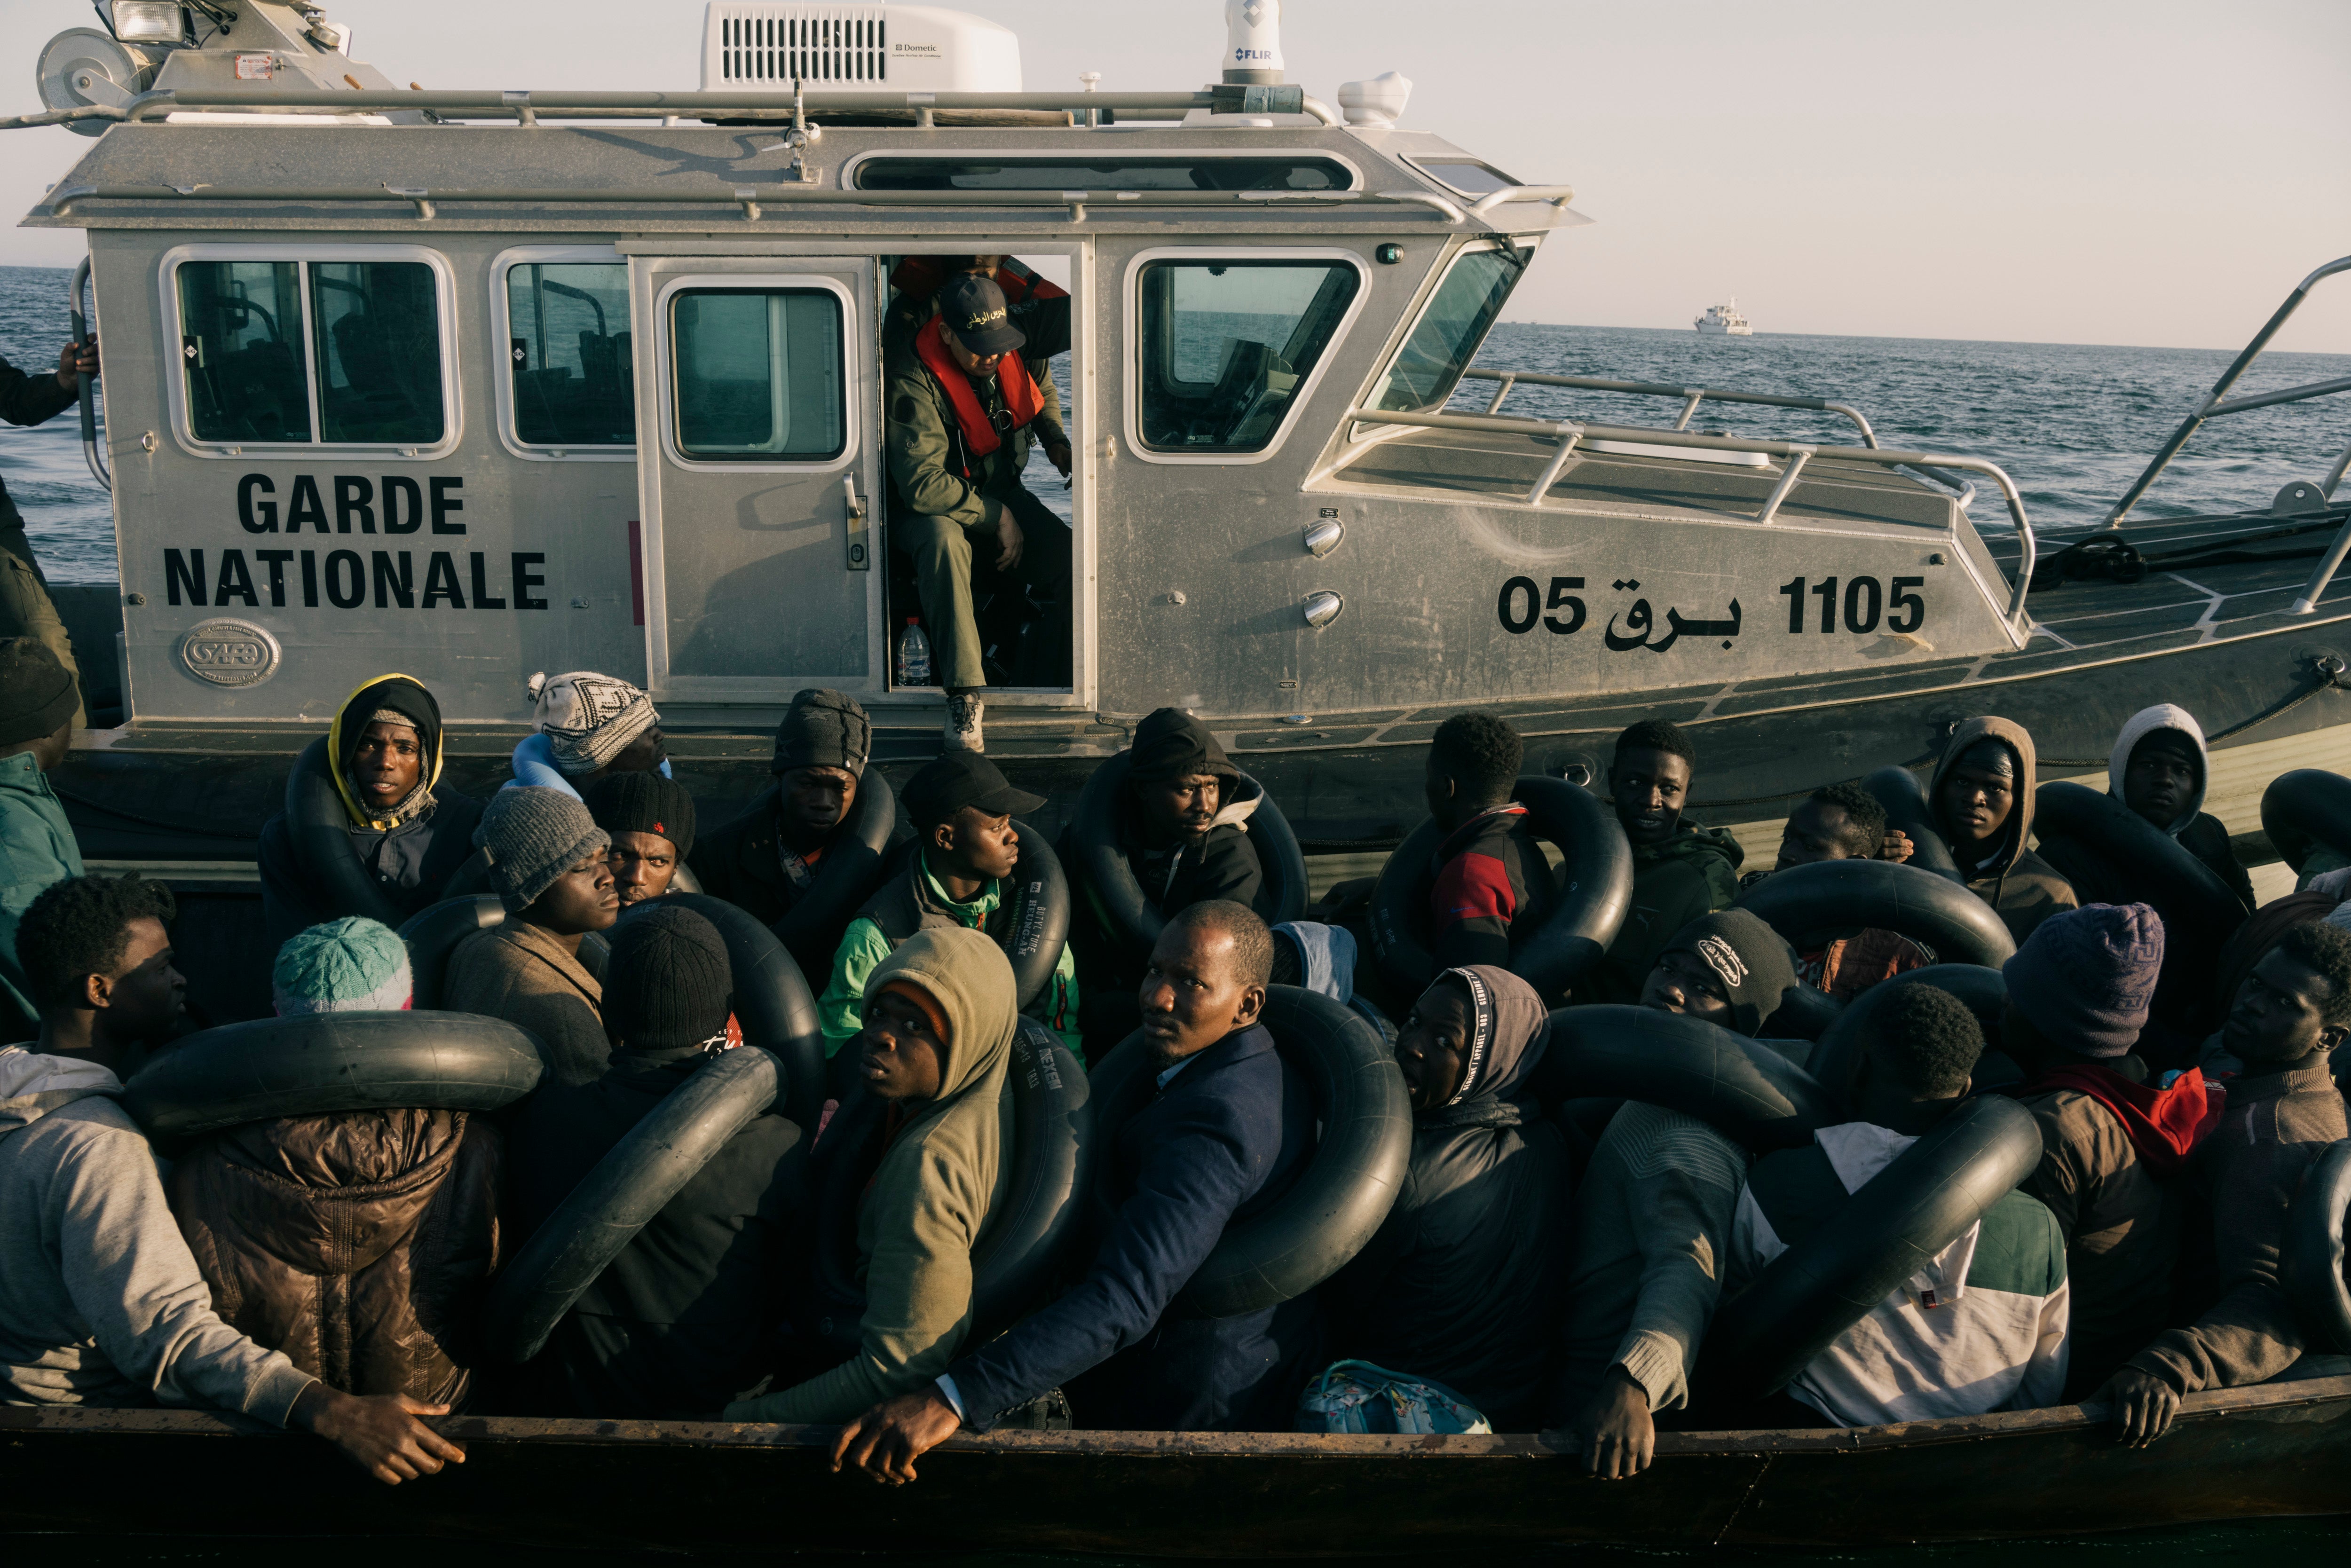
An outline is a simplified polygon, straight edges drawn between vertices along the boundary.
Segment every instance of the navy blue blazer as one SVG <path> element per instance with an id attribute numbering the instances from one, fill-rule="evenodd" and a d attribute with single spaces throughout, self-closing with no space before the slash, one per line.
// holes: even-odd
<path id="1" fill-rule="evenodd" d="M 985 1431 L 997 1416 L 1071 1380 L 1151 1335 L 1165 1310 L 1218 1242 L 1228 1223 L 1278 1197 L 1311 1154 L 1311 1096 L 1286 1071 L 1265 1028 L 1252 1025 L 1200 1052 L 1123 1126 L 1113 1155 L 1121 1189 L 1128 1193 L 1088 1272 L 1076 1287 L 1002 1335 L 956 1361 L 949 1369 L 970 1427 Z M 1215 1322 L 1237 1332 L 1263 1333 L 1253 1314 Z"/>

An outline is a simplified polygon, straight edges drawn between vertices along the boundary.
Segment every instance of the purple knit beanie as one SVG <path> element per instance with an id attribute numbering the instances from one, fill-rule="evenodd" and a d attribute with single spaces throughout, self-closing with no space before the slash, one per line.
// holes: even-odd
<path id="1" fill-rule="evenodd" d="M 2092 904 L 2045 918 L 2002 969 L 2010 1002 L 2053 1045 L 2090 1058 L 2120 1057 L 2132 1050 L 2147 1022 L 2164 955 L 2164 929 L 2158 915 L 2147 904 Z"/>

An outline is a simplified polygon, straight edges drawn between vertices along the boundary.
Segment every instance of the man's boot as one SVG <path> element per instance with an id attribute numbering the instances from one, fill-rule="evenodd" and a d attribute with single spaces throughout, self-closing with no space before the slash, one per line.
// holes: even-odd
<path id="1" fill-rule="evenodd" d="M 950 694 L 944 729 L 943 748 L 946 750 L 967 750 L 977 753 L 984 751 L 983 713 L 984 703 L 977 690 Z"/>

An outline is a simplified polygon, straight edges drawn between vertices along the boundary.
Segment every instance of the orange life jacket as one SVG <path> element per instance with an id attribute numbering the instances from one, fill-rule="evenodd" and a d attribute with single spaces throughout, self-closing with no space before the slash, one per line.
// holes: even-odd
<path id="1" fill-rule="evenodd" d="M 995 453 L 1003 443 L 968 376 L 954 359 L 946 344 L 944 318 L 935 317 L 918 334 L 914 342 L 918 357 L 946 392 L 954 407 L 967 454 L 982 459 Z M 1015 351 L 1000 358 L 997 375 L 1014 431 L 1028 425 L 1043 413 L 1042 398 L 1021 357 Z M 968 457 L 964 465 L 964 478 L 971 477 Z"/>

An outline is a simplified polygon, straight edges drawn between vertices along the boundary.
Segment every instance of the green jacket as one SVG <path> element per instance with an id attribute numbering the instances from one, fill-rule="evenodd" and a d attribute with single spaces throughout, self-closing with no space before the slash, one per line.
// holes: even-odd
<path id="1" fill-rule="evenodd" d="M 865 1297 L 858 1353 L 832 1369 L 791 1388 L 726 1406 L 727 1420 L 826 1424 L 845 1423 L 883 1400 L 920 1388 L 946 1368 L 970 1329 L 972 1304 L 971 1251 L 1008 1176 L 1009 1105 L 1003 1092 L 1017 1019 L 1010 967 L 986 938 L 956 928 L 920 931 L 877 967 L 875 978 L 913 983 L 937 1002 L 950 1030 L 939 1095 L 900 1107 L 905 1118 L 888 1143 L 857 1210 L 858 1265 Z"/>
<path id="2" fill-rule="evenodd" d="M 0 758 L 0 994 L 20 1009 L 27 1021 L 38 1021 L 16 949 L 17 927 L 26 910 L 39 894 L 58 882 L 86 873 L 78 844 L 60 801 L 29 751 Z"/>
<path id="3" fill-rule="evenodd" d="M 1605 956 L 1592 976 L 1575 988 L 1574 1001 L 1635 1003 L 1658 955 L 1683 926 L 1702 915 L 1734 904 L 1739 894 L 1738 871 L 1744 852 L 1727 830 L 1709 829 L 1684 820 L 1671 838 L 1657 845 L 1632 846 L 1635 884 L 1626 916 Z"/>
<path id="4" fill-rule="evenodd" d="M 945 925 L 947 919 L 994 937 L 989 923 L 1003 903 L 1002 880 L 990 881 L 968 904 L 953 901 L 928 867 L 926 851 L 918 850 L 920 884 L 901 890 L 893 878 L 848 926 L 836 950 L 831 975 L 817 1005 L 829 1057 L 862 1030 L 865 998 L 872 975 L 896 946 L 874 915 L 881 899 L 900 891 L 912 894 L 925 925 Z M 1077 1018 L 1079 995 L 1072 956 L 1066 943 L 1059 956 L 1053 977 L 1038 1000 L 1038 1014 L 1083 1060 Z"/>
<path id="5" fill-rule="evenodd" d="M 886 368 L 885 404 L 891 518 L 942 515 L 966 529 L 999 522 L 1003 497 L 1019 488 L 1034 434 L 1061 436 L 1061 419 L 1057 390 L 1042 366 L 1029 367 L 1040 391 L 1042 411 L 1032 423 L 1012 432 L 991 455 L 973 459 L 971 479 L 964 477 L 957 419 L 946 388 L 913 351 L 893 355 Z M 992 414 L 1004 407 L 1000 383 L 993 377 L 978 390 L 983 406 Z"/>

